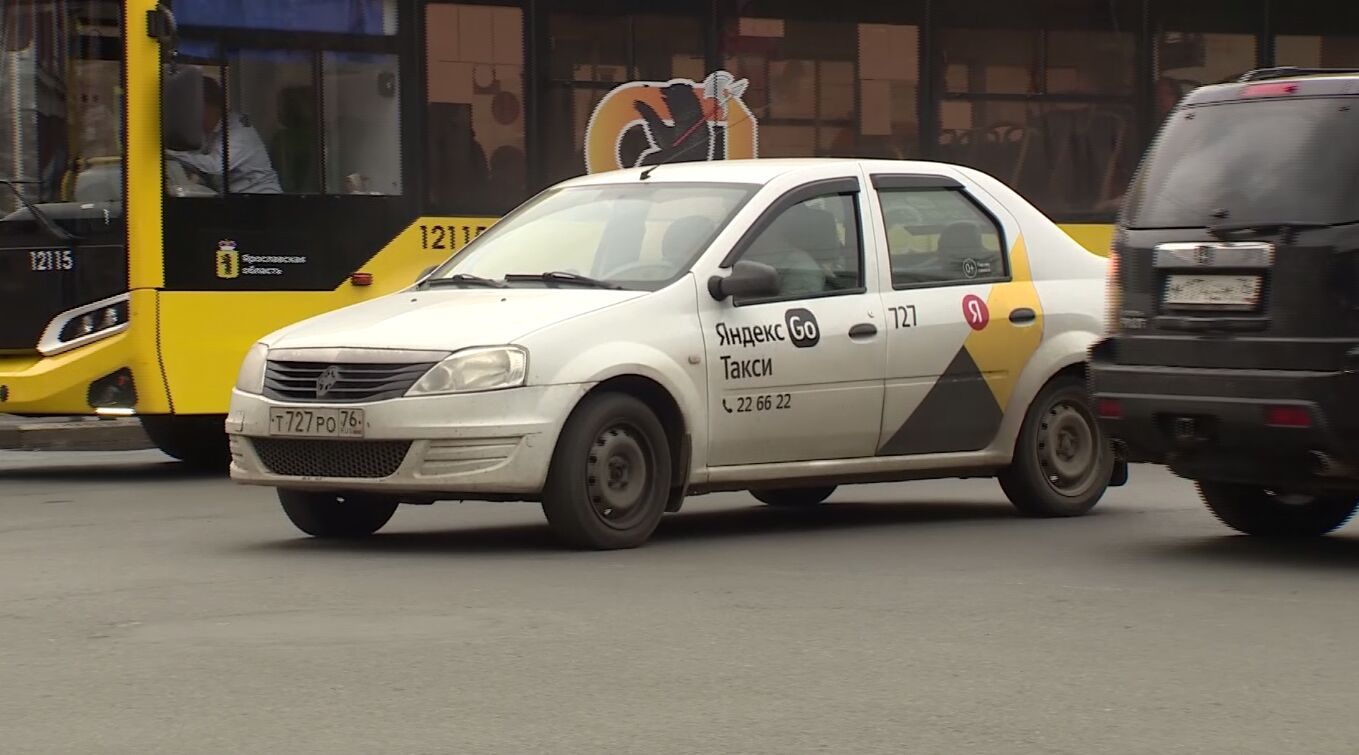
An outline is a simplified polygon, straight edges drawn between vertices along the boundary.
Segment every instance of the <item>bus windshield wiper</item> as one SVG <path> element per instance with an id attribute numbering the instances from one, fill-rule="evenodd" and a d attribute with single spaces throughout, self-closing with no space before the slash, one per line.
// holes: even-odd
<path id="1" fill-rule="evenodd" d="M 1271 229 L 1276 229 L 1280 231 L 1311 229 L 1330 227 L 1325 223 L 1302 221 L 1265 221 L 1261 222 L 1241 221 L 1242 222 L 1225 223 L 1208 226 L 1207 231 L 1215 237 L 1220 238 L 1235 233 L 1250 231 L 1261 232 Z"/>
<path id="2" fill-rule="evenodd" d="M 505 276 L 505 281 L 543 281 L 549 283 L 556 282 L 574 284 L 588 287 L 613 290 L 624 290 L 623 286 L 574 273 L 563 271 L 548 271 L 543 273 L 529 274 L 510 274 Z"/>
<path id="3" fill-rule="evenodd" d="M 430 288 L 464 286 L 476 286 L 496 288 L 505 288 L 507 284 L 503 282 L 465 273 L 457 273 L 447 277 L 427 279 L 421 287 Z"/>
<path id="4" fill-rule="evenodd" d="M 79 237 L 71 233 L 57 224 L 44 212 L 32 204 L 28 200 L 13 182 L 7 179 L 0 179 L 0 183 L 9 189 L 39 225 L 51 235 L 62 241 L 77 241 Z"/>

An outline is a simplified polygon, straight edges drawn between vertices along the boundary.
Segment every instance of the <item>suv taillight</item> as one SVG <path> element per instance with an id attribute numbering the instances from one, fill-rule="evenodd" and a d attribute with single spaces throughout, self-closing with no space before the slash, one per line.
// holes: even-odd
<path id="1" fill-rule="evenodd" d="M 1108 257 L 1108 265 L 1106 275 L 1106 333 L 1111 335 L 1117 332 L 1119 328 L 1119 315 L 1121 308 L 1122 296 L 1120 276 L 1120 258 L 1116 247 L 1111 247 Z"/>

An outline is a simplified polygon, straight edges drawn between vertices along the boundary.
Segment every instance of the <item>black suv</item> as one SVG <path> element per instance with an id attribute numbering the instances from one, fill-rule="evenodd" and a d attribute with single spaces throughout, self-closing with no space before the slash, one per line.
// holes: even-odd
<path id="1" fill-rule="evenodd" d="M 1109 336 L 1090 352 L 1091 391 L 1101 423 L 1128 461 L 1166 464 L 1178 475 L 1195 481 L 1207 506 L 1228 526 L 1251 535 L 1316 537 L 1344 525 L 1359 504 L 1359 71 L 1272 69 L 1253 72 L 1232 83 L 1202 87 L 1189 94 L 1167 120 L 1132 182 L 1116 229 L 1109 276 Z"/>

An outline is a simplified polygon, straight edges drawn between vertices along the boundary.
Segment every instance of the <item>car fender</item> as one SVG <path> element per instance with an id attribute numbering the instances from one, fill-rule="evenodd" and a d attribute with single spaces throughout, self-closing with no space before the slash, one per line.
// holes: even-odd
<path id="1" fill-rule="evenodd" d="M 1004 450 L 1007 455 L 1012 455 L 1024 419 L 1030 405 L 1047 383 L 1062 370 L 1085 363 L 1089 348 L 1096 342 L 1099 335 L 1091 331 L 1074 329 L 1061 332 L 1045 340 L 1033 354 L 1019 376 L 997 438 L 997 450 Z"/>
<path id="2" fill-rule="evenodd" d="M 637 376 L 650 380 L 668 392 L 678 407 L 686 429 L 692 440 L 692 469 L 701 469 L 706 463 L 706 368 L 703 362 L 704 349 L 696 307 L 696 285 L 691 275 L 665 289 L 628 303 L 544 327 L 518 342 L 529 350 L 531 384 L 580 384 L 591 388 L 614 378 Z"/>

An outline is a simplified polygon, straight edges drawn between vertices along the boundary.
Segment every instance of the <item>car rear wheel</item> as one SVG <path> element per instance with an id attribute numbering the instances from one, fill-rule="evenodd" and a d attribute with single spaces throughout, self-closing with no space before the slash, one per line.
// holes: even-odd
<path id="1" fill-rule="evenodd" d="M 1353 515 L 1359 502 L 1353 495 L 1338 495 L 1319 496 L 1277 493 L 1257 486 L 1196 480 L 1196 485 L 1205 504 L 1221 522 L 1231 528 L 1248 535 L 1275 538 L 1305 538 L 1325 535 L 1344 525 Z"/>
<path id="2" fill-rule="evenodd" d="M 588 397 L 569 418 L 556 448 L 543 496 L 542 509 L 556 536 L 569 546 L 602 550 L 632 548 L 642 545 L 656 529 L 671 497 L 671 471 L 669 443 L 663 427 L 656 416 L 642 401 L 624 394 L 610 393 Z"/>
<path id="3" fill-rule="evenodd" d="M 390 520 L 398 506 L 398 502 L 376 496 L 285 490 L 278 490 L 278 497 L 285 513 L 291 522 L 304 533 L 319 538 L 360 538 L 374 534 Z"/>
<path id="4" fill-rule="evenodd" d="M 1067 517 L 1083 515 L 1097 504 L 1111 481 L 1115 463 L 1114 451 L 1102 432 L 1091 410 L 1088 395 L 1081 380 L 1073 376 L 1065 376 L 1052 381 L 1041 391 L 1030 406 L 1023 422 L 1012 462 L 998 477 L 1003 490 L 1014 506 L 1024 515 L 1039 517 Z"/>
<path id="5" fill-rule="evenodd" d="M 751 495 L 761 502 L 771 506 L 786 507 L 808 507 L 817 505 L 825 501 L 836 490 L 836 486 L 825 486 L 821 487 L 750 490 Z"/>

